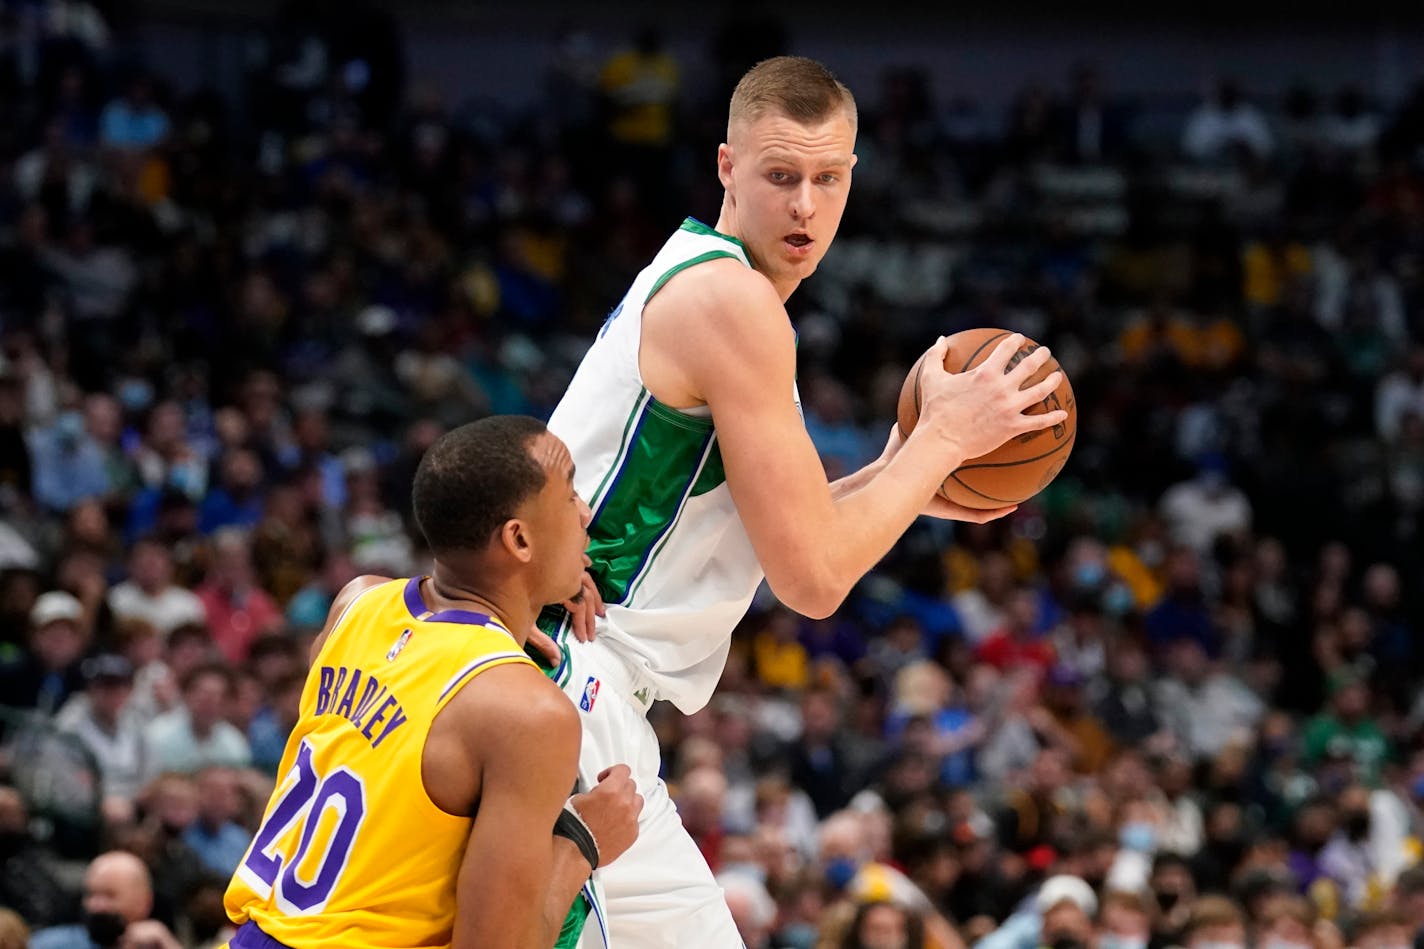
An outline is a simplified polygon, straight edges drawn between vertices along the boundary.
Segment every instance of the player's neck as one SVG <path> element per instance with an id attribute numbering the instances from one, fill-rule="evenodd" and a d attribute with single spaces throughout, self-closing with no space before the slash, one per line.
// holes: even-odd
<path id="1" fill-rule="evenodd" d="M 780 300 L 784 305 L 799 286 L 800 279 L 791 279 L 779 280 L 771 276 L 759 262 L 754 251 L 744 238 L 736 223 L 735 208 L 729 195 L 724 195 L 724 199 L 715 228 L 722 235 L 734 238 L 741 243 L 752 268 L 767 278 L 777 293 Z"/>
<path id="2" fill-rule="evenodd" d="M 527 638 L 528 632 L 536 617 L 529 599 L 515 583 L 500 583 L 487 588 L 459 580 L 440 564 L 436 563 L 429 578 L 422 586 L 427 608 L 434 612 L 450 609 L 462 609 L 485 613 L 499 620 L 522 647 Z"/>

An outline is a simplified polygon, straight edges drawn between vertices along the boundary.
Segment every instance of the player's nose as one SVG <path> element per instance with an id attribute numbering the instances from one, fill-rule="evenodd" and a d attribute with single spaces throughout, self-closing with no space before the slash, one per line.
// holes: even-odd
<path id="1" fill-rule="evenodd" d="M 814 188 L 809 180 L 803 180 L 796 189 L 792 197 L 791 213 L 793 218 L 799 221 L 807 221 L 812 218 L 816 210 Z"/>
<path id="2" fill-rule="evenodd" d="M 590 505 L 578 494 L 578 506 L 581 525 L 586 528 L 591 524 L 592 515 Z"/>

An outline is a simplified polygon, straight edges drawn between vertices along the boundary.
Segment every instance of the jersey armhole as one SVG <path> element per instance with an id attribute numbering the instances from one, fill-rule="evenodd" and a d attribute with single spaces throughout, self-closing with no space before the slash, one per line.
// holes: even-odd
<path id="1" fill-rule="evenodd" d="M 643 305 L 646 306 L 671 278 L 684 270 L 701 263 L 716 259 L 727 258 L 741 262 L 741 258 L 729 251 L 721 250 L 711 250 L 679 263 L 668 269 L 656 280 L 644 299 Z"/>
<path id="2" fill-rule="evenodd" d="M 370 593 L 385 588 L 393 583 L 405 582 L 400 580 L 392 580 L 385 583 L 377 584 L 366 588 L 351 599 L 346 605 L 336 619 L 322 644 L 317 656 L 313 658 L 311 664 L 314 668 L 331 648 L 333 643 L 343 629 L 354 607 Z"/>

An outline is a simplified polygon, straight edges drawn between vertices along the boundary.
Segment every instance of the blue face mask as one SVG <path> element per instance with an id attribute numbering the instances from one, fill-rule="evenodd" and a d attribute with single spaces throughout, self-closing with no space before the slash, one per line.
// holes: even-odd
<path id="1" fill-rule="evenodd" d="M 1121 584 L 1114 584 L 1105 591 L 1102 601 L 1103 608 L 1109 615 L 1119 617 L 1128 613 L 1134 606 L 1133 594 L 1129 588 Z"/>
<path id="2" fill-rule="evenodd" d="M 836 858 L 827 862 L 824 872 L 827 883 L 836 890 L 843 890 L 853 879 L 858 869 L 857 863 L 847 858 Z"/>
<path id="3" fill-rule="evenodd" d="M 1094 561 L 1085 561 L 1077 566 L 1074 571 L 1074 585 L 1080 589 L 1094 589 L 1106 579 L 1106 569 L 1101 563 Z"/>
<path id="4" fill-rule="evenodd" d="M 1156 845 L 1156 830 L 1153 825 L 1143 822 L 1131 822 L 1122 826 L 1120 830 L 1119 842 L 1123 848 L 1140 853 L 1149 854 L 1155 851 Z"/>

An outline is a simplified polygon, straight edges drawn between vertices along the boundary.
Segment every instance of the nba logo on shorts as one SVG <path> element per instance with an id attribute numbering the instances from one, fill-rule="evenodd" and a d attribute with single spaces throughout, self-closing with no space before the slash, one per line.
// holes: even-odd
<path id="1" fill-rule="evenodd" d="M 394 661 L 405 647 L 412 635 L 412 629 L 405 629 L 389 650 L 386 656 L 388 661 Z"/>
<path id="2" fill-rule="evenodd" d="M 591 711 L 598 695 L 600 684 L 597 678 L 590 676 L 586 684 L 578 706 L 585 712 Z"/>

